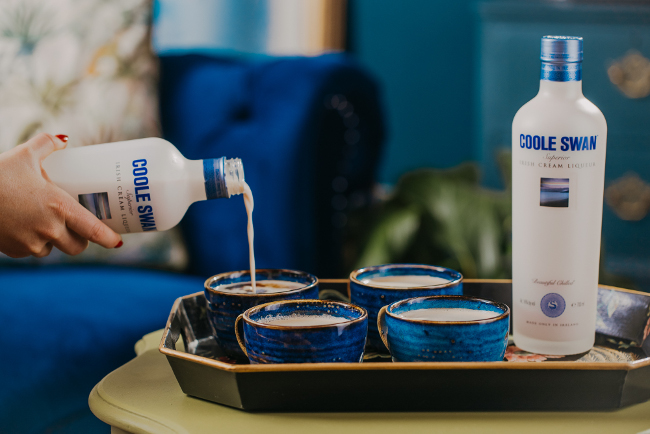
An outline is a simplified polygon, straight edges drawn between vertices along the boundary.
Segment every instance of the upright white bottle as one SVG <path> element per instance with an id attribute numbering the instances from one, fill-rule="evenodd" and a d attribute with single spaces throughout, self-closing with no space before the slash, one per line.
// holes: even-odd
<path id="1" fill-rule="evenodd" d="M 581 37 L 545 36 L 541 42 L 541 77 L 539 94 L 518 111 L 513 122 L 512 132 L 513 318 L 513 332 L 515 344 L 524 350 L 537 353 L 561 355 L 576 354 L 589 350 L 594 344 L 605 163 L 607 125 L 602 112 L 582 95 L 581 66 L 583 53 Z"/>
<path id="2" fill-rule="evenodd" d="M 77 200 L 117 233 L 167 230 L 178 224 L 192 202 L 209 199 L 224 198 L 244 192 L 244 173 L 241 159 L 225 159 L 187 160 L 171 143 L 159 138 L 146 138 L 134 140 L 67 149 L 52 153 L 43 163 L 43 167 L 51 180 Z"/>

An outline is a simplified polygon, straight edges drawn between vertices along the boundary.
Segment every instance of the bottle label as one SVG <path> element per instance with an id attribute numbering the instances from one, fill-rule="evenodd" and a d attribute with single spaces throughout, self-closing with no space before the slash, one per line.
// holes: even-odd
<path id="1" fill-rule="evenodd" d="M 104 222 L 115 230 L 124 233 L 154 231 L 158 230 L 154 213 L 154 206 L 149 176 L 150 167 L 148 159 L 134 159 L 127 167 L 128 175 L 124 173 L 122 165 L 119 161 L 115 163 L 115 192 L 114 203 L 116 214 L 111 214 L 108 193 L 83 194 L 79 195 L 80 202 L 100 219 L 114 219 L 115 224 L 109 221 Z M 93 210 L 80 201 L 83 196 L 94 196 L 93 200 L 101 199 L 99 206 L 95 205 Z"/>
<path id="2" fill-rule="evenodd" d="M 132 162 L 134 179 L 133 180 L 136 204 L 141 203 L 143 205 L 136 205 L 138 216 L 142 231 L 153 231 L 157 230 L 153 211 L 153 206 L 147 203 L 151 203 L 151 194 L 149 184 L 147 161 L 146 159 L 139 159 Z"/>
<path id="3" fill-rule="evenodd" d="M 541 80 L 553 81 L 557 82 L 580 81 L 582 80 L 581 71 L 582 62 L 568 63 L 556 63 L 542 62 L 541 71 Z"/>
<path id="4" fill-rule="evenodd" d="M 582 136 L 562 136 L 564 137 L 527 134 L 519 134 L 519 148 L 531 150 L 552 151 L 570 152 L 579 151 L 591 151 L 597 149 L 598 141 L 598 135 Z"/>
<path id="5" fill-rule="evenodd" d="M 79 194 L 78 197 L 79 203 L 95 215 L 98 219 L 103 220 L 112 219 L 108 195 L 108 191 L 99 193 Z"/>
<path id="6" fill-rule="evenodd" d="M 582 339 L 593 331 L 598 271 L 598 266 L 606 133 L 589 127 L 541 131 L 528 129 L 518 129 L 513 126 L 513 315 L 515 334 L 546 341 L 570 341 Z"/>
<path id="7" fill-rule="evenodd" d="M 544 314 L 548 317 L 552 318 L 556 318 L 562 315 L 566 308 L 566 302 L 564 298 L 560 295 L 556 293 L 550 293 L 542 297 L 540 304 L 541 309 Z"/>
<path id="8" fill-rule="evenodd" d="M 569 207 L 570 182 L 570 178 L 552 178 L 540 177 L 540 206 L 549 207 Z"/>

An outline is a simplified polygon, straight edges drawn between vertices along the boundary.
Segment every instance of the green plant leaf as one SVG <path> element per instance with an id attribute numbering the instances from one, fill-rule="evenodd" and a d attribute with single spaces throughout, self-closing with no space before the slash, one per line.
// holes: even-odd
<path id="1" fill-rule="evenodd" d="M 509 222 L 511 209 L 509 192 L 487 190 L 478 185 L 479 173 L 475 164 L 467 163 L 452 169 L 440 170 L 427 169 L 414 171 L 403 176 L 390 199 L 380 207 L 376 223 L 372 227 L 358 265 L 371 265 L 395 262 L 415 262 L 441 265 L 460 270 L 467 278 L 478 277 L 491 278 L 510 277 L 510 226 Z"/>
<path id="2" fill-rule="evenodd" d="M 357 263 L 356 268 L 393 262 L 394 258 L 402 256 L 412 241 L 417 232 L 420 225 L 420 209 L 416 206 L 411 205 L 404 207 L 394 207 L 388 210 L 385 210 L 371 231 L 368 240 L 361 254 Z"/>

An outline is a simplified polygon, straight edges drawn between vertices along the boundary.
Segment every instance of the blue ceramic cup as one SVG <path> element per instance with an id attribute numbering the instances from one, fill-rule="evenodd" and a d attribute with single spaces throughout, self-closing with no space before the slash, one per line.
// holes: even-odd
<path id="1" fill-rule="evenodd" d="M 240 346 L 244 350 L 252 364 L 287 363 L 360 363 L 363 357 L 368 327 L 368 315 L 364 309 L 349 303 L 321 300 L 291 300 L 268 303 L 251 308 L 237 318 L 236 331 Z M 333 323 L 332 316 L 339 322 Z"/>
<path id="2" fill-rule="evenodd" d="M 412 298 L 393 303 L 382 308 L 379 313 L 377 326 L 383 341 L 390 350 L 393 362 L 456 362 L 479 361 L 502 361 L 507 347 L 510 321 L 510 309 L 505 304 L 479 298 L 464 296 L 431 296 Z M 408 318 L 402 317 L 409 312 L 421 309 L 440 309 L 447 310 L 446 316 L 457 317 L 452 320 L 437 320 Z M 488 319 L 468 319 L 473 317 L 492 316 Z M 476 315 L 466 310 L 479 311 Z M 424 317 L 415 312 L 410 315 Z M 455 309 L 464 311 L 454 313 Z M 459 317 L 466 318 L 459 321 Z"/>
<path id="3" fill-rule="evenodd" d="M 367 267 L 353 271 L 350 275 L 350 296 L 351 302 L 365 308 L 368 312 L 370 327 L 368 333 L 368 344 L 376 350 L 388 352 L 375 327 L 378 313 L 381 308 L 394 302 L 408 298 L 435 295 L 461 295 L 463 277 L 459 272 L 446 268 L 431 265 L 411 264 L 390 264 Z M 398 279 L 411 276 L 423 278 L 431 277 L 439 282 L 400 282 Z M 391 279 L 395 282 L 372 283 L 375 278 L 384 279 Z"/>
<path id="4" fill-rule="evenodd" d="M 235 321 L 240 314 L 252 307 L 274 301 L 294 299 L 318 299 L 318 279 L 314 276 L 305 272 L 279 269 L 258 269 L 255 274 L 257 281 L 285 281 L 299 284 L 298 288 L 289 289 L 281 292 L 259 293 L 236 293 L 222 288 L 226 285 L 244 282 L 250 282 L 250 270 L 240 271 L 218 274 L 207 279 L 204 285 L 204 292 L 207 302 L 207 316 L 213 334 L 219 345 L 228 356 L 238 361 L 247 361 L 246 356 L 238 344 L 235 332 Z"/>

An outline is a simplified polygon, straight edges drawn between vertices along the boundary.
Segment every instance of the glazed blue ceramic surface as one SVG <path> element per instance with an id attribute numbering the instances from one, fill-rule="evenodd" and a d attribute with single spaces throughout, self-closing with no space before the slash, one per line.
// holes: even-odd
<path id="1" fill-rule="evenodd" d="M 387 352 L 388 350 L 383 343 L 375 326 L 378 312 L 382 307 L 403 299 L 433 295 L 462 295 L 462 282 L 463 276 L 458 272 L 447 268 L 429 265 L 411 264 L 388 264 L 363 268 L 352 272 L 350 276 L 350 292 L 351 302 L 367 309 L 369 320 L 368 343 L 376 350 Z M 449 283 L 439 285 L 408 288 L 396 288 L 376 287 L 362 283 L 364 279 L 385 276 L 399 276 L 401 275 L 428 275 L 448 279 Z"/>
<path id="2" fill-rule="evenodd" d="M 502 361 L 507 347 L 510 321 L 510 311 L 507 305 L 488 300 L 463 296 L 432 296 L 407 299 L 392 304 L 380 313 L 378 328 L 388 343 L 392 358 L 394 362 L 439 361 L 465 362 L 470 361 Z M 500 314 L 496 317 L 482 320 L 445 322 L 400 318 L 399 314 L 412 310 L 428 308 L 460 308 L 491 311 Z"/>
<path id="3" fill-rule="evenodd" d="M 249 308 L 273 301 L 297 299 L 318 299 L 318 281 L 316 277 L 310 274 L 298 271 L 275 269 L 262 270 L 258 269 L 255 274 L 257 281 L 270 280 L 279 280 L 303 283 L 304 287 L 279 293 L 257 294 L 237 294 L 218 290 L 219 286 L 234 283 L 250 281 L 250 274 L 249 270 L 224 273 L 209 278 L 205 283 L 204 291 L 208 306 L 207 315 L 211 329 L 218 343 L 227 355 L 237 360 L 244 361 L 246 357 L 238 344 L 234 328 L 237 317 Z"/>
<path id="4" fill-rule="evenodd" d="M 297 300 L 270 303 L 247 310 L 240 318 L 239 324 L 243 326 L 244 342 L 250 362 L 254 364 L 283 363 L 331 363 L 338 362 L 357 363 L 362 362 L 368 327 L 368 316 L 364 309 L 348 303 L 320 300 Z M 292 315 L 331 315 L 345 318 L 347 321 L 336 324 L 308 326 L 285 326 L 261 323 L 265 318 Z M 239 331 L 241 337 L 242 327 Z"/>

